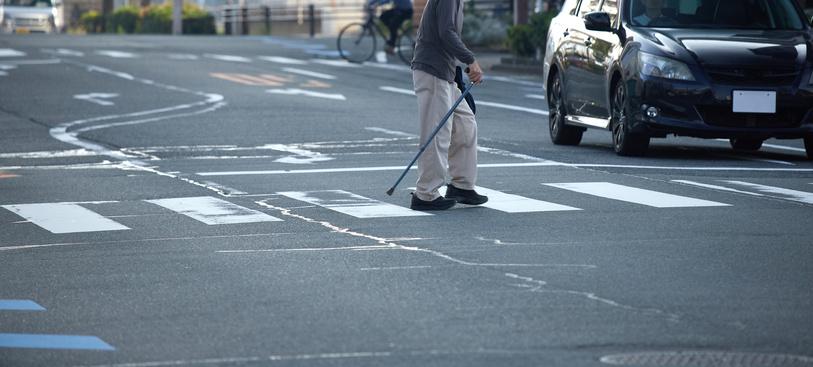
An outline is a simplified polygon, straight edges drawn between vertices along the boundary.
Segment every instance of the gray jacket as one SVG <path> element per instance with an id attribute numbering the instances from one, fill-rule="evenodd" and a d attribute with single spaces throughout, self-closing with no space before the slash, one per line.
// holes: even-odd
<path id="1" fill-rule="evenodd" d="M 463 7 L 462 0 L 429 0 L 426 5 L 421 20 L 416 42 L 416 47 L 411 69 L 424 71 L 432 75 L 450 82 L 454 80 L 455 59 L 468 65 L 475 61 L 474 55 L 464 44 L 461 39 L 463 20 Z"/>

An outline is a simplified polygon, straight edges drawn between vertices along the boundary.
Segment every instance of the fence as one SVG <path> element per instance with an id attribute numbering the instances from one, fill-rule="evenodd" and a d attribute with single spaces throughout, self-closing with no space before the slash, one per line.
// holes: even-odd
<path id="1" fill-rule="evenodd" d="M 266 0 L 268 1 L 239 4 L 222 5 L 213 9 L 218 29 L 223 33 L 231 35 L 272 34 L 278 35 L 307 34 L 311 36 L 320 35 L 332 36 L 338 34 L 339 30 L 347 24 L 364 20 L 365 0 L 312 0 L 307 2 L 299 0 Z M 513 0 L 465 0 L 468 7 L 473 7 L 476 11 L 495 16 L 502 16 L 513 11 Z"/>

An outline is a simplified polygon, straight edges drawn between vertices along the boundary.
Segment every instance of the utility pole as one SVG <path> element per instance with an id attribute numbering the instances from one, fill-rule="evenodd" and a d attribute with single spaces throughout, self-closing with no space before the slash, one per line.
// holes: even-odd
<path id="1" fill-rule="evenodd" d="M 172 33 L 174 35 L 182 35 L 182 14 L 183 0 L 173 0 L 173 10 Z"/>

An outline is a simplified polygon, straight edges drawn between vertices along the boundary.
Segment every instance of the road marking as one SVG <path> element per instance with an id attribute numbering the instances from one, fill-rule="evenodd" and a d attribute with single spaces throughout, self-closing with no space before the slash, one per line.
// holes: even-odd
<path id="1" fill-rule="evenodd" d="M 113 351 L 116 349 L 97 337 L 93 336 L 65 335 L 37 334 L 16 334 L 0 333 L 0 347 L 5 348 L 49 349 L 89 350 Z"/>
<path id="2" fill-rule="evenodd" d="M 69 49 L 61 48 L 59 48 L 55 50 L 49 49 L 43 49 L 44 52 L 47 53 L 59 55 L 63 56 L 67 56 L 82 57 L 85 55 L 83 52 Z"/>
<path id="3" fill-rule="evenodd" d="M 731 180 L 725 182 L 754 189 L 763 193 L 772 194 L 776 194 L 785 196 L 790 200 L 809 204 L 813 204 L 813 193 L 809 192 L 789 189 L 771 186 L 739 181 Z"/>
<path id="4" fill-rule="evenodd" d="M 723 191 L 732 192 L 736 193 L 762 197 L 764 195 L 756 193 L 734 189 L 722 186 L 702 183 L 697 182 L 688 180 L 672 180 L 671 182 L 681 183 L 700 187 L 713 189 Z"/>
<path id="5" fill-rule="evenodd" d="M 209 58 L 217 60 L 231 62 L 250 63 L 253 61 L 248 58 L 240 56 L 229 55 L 215 54 L 205 54 L 202 56 Z"/>
<path id="6" fill-rule="evenodd" d="M 263 149 L 273 149 L 273 150 L 295 154 L 296 155 L 280 158 L 273 161 L 275 162 L 293 164 L 312 164 L 318 162 L 329 161 L 335 159 L 318 152 L 312 151 L 302 148 L 297 145 L 273 144 L 268 144 L 261 147 Z"/>
<path id="7" fill-rule="evenodd" d="M 1 171 L 0 172 L 0 179 L 13 178 L 18 177 L 18 175 L 5 172 Z"/>
<path id="8" fill-rule="evenodd" d="M 705 207 L 714 207 L 731 206 L 728 204 L 698 199 L 631 187 L 607 182 L 580 182 L 578 183 L 562 183 L 544 184 L 544 185 L 595 196 L 649 206 L 659 208 Z"/>
<path id="9" fill-rule="evenodd" d="M 334 60 L 314 59 L 309 60 L 313 63 L 337 67 L 348 68 L 359 68 L 361 65 L 351 63 L 347 61 L 341 60 Z"/>
<path id="10" fill-rule="evenodd" d="M 267 78 L 249 75 L 245 74 L 227 73 L 210 73 L 210 76 L 221 79 L 241 84 L 253 86 L 283 86 L 285 82 L 278 80 L 278 77 L 271 78 Z"/>
<path id="11" fill-rule="evenodd" d="M 170 54 L 169 53 L 168 58 L 174 60 L 197 60 L 200 58 L 196 55 L 192 54 Z"/>
<path id="12" fill-rule="evenodd" d="M 40 305 L 33 301 L 29 300 L 6 300 L 0 299 L 0 311 L 46 311 L 46 309 Z"/>
<path id="13" fill-rule="evenodd" d="M 319 206 L 358 218 L 377 218 L 400 217 L 427 216 L 431 214 L 413 210 L 372 199 L 345 191 L 341 190 L 325 190 L 323 191 L 295 192 L 291 191 L 287 192 L 279 192 L 279 194 L 290 198 Z"/>
<path id="14" fill-rule="evenodd" d="M 418 135 L 408 133 L 400 131 L 386 129 L 378 127 L 365 127 L 365 130 L 376 132 L 384 133 L 385 134 L 404 137 L 411 138 L 418 138 Z"/>
<path id="15" fill-rule="evenodd" d="M 171 198 L 166 199 L 146 200 L 145 201 L 158 205 L 209 225 L 233 224 L 282 221 L 283 220 L 261 212 L 243 207 L 224 200 L 207 196 L 203 197 Z"/>
<path id="16" fill-rule="evenodd" d="M 341 94 L 333 94 L 316 92 L 293 88 L 286 89 L 269 89 L 265 91 L 270 94 L 293 95 L 299 95 L 311 97 L 328 99 L 335 100 L 339 100 L 343 101 L 347 99 Z"/>
<path id="17" fill-rule="evenodd" d="M 139 57 L 138 55 L 128 52 L 119 51 L 113 50 L 98 50 L 100 51 L 96 51 L 96 54 L 104 56 L 106 56 L 114 58 L 135 58 Z"/>
<path id="18" fill-rule="evenodd" d="M 90 93 L 88 94 L 82 94 L 74 95 L 75 99 L 83 100 L 104 106 L 113 106 L 115 103 L 104 99 L 113 98 L 119 96 L 119 94 L 113 93 Z"/>
<path id="19" fill-rule="evenodd" d="M 307 65 L 308 63 L 307 61 L 290 58 L 285 57 L 271 56 L 260 56 L 259 59 L 275 63 L 293 65 Z"/>
<path id="20" fill-rule="evenodd" d="M 310 71 L 296 68 L 285 67 L 281 70 L 291 73 L 312 77 L 329 80 L 335 80 L 336 78 L 335 76 L 327 74 L 315 72 Z"/>
<path id="21" fill-rule="evenodd" d="M 26 56 L 26 53 L 12 49 L 6 48 L 0 48 L 0 57 L 21 57 Z"/>
<path id="22" fill-rule="evenodd" d="M 330 84 L 322 82 L 315 80 L 310 80 L 306 83 L 304 83 L 300 84 L 300 87 L 307 88 L 330 88 L 331 86 Z"/>
<path id="23" fill-rule="evenodd" d="M 519 80 L 507 77 L 493 76 L 490 75 L 485 77 L 486 82 L 490 80 L 521 85 L 525 86 L 541 88 L 545 86 L 541 83 L 523 80 Z"/>
<path id="24" fill-rule="evenodd" d="M 577 208 L 529 198 L 517 195 L 506 193 L 478 186 L 474 189 L 479 193 L 489 197 L 489 201 L 481 206 L 508 213 L 521 213 L 538 212 L 561 211 L 576 211 L 581 209 Z M 440 188 L 441 195 L 445 196 L 446 192 L 446 186 Z"/>
<path id="25" fill-rule="evenodd" d="M 105 231 L 126 230 L 131 229 L 123 225 L 98 214 L 77 204 L 69 203 L 40 203 L 38 204 L 27 204 L 3 205 L 2 207 L 7 209 L 17 214 L 34 224 L 55 234 Z"/>
<path id="26" fill-rule="evenodd" d="M 24 159 L 45 158 L 70 157 L 77 157 L 96 156 L 98 153 L 85 149 L 68 149 L 70 150 L 50 151 L 19 152 L 17 153 L 0 153 L 0 158 L 20 158 Z"/>
<path id="27" fill-rule="evenodd" d="M 486 106 L 522 112 L 526 112 L 534 114 L 547 116 L 549 113 L 546 111 L 518 106 L 499 103 L 486 101 L 477 100 L 476 103 L 478 105 Z M 393 87 L 389 86 L 382 86 L 378 89 L 385 91 L 402 94 L 415 96 L 414 90 Z"/>
<path id="28" fill-rule="evenodd" d="M 411 73 L 412 69 L 408 66 L 397 64 L 393 64 L 374 62 L 364 62 L 363 65 L 373 67 L 384 69 Z"/>
<path id="29" fill-rule="evenodd" d="M 546 99 L 544 95 L 534 94 L 526 94 L 525 96 L 526 98 L 535 99 L 544 100 Z"/>

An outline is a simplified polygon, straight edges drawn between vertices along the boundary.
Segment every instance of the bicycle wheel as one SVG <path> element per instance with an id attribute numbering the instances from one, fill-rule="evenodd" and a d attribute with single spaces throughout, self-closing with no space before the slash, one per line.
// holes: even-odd
<path id="1" fill-rule="evenodd" d="M 361 63 L 371 58 L 376 50 L 376 38 L 372 28 L 366 26 L 362 23 L 352 23 L 343 28 L 340 32 L 337 41 L 337 46 L 341 57 L 351 62 Z"/>
<path id="2" fill-rule="evenodd" d="M 401 60 L 408 65 L 410 65 L 413 59 L 415 46 L 415 29 L 411 26 L 402 30 L 401 34 L 400 34 L 396 43 L 397 52 Z"/>

